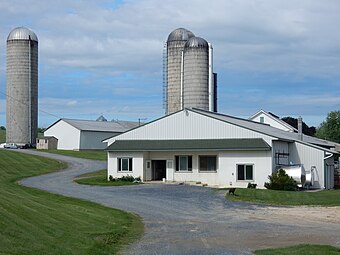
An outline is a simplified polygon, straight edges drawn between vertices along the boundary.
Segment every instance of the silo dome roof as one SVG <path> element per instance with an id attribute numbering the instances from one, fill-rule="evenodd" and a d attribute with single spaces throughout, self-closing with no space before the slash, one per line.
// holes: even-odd
<path id="1" fill-rule="evenodd" d="M 18 27 L 14 29 L 8 34 L 7 41 L 12 40 L 28 40 L 30 39 L 34 41 L 38 42 L 38 39 L 35 33 L 29 29 L 24 27 Z"/>
<path id="2" fill-rule="evenodd" d="M 174 41 L 186 41 L 190 38 L 195 36 L 192 32 L 184 28 L 180 28 L 176 29 L 169 34 L 167 42 Z"/>
<path id="3" fill-rule="evenodd" d="M 186 48 L 208 48 L 208 43 L 205 39 L 198 37 L 192 37 L 186 42 L 185 47 Z"/>

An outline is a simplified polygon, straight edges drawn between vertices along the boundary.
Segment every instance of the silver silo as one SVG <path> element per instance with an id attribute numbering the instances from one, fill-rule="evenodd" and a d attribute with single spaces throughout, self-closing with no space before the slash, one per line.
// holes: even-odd
<path id="1" fill-rule="evenodd" d="M 189 39 L 195 35 L 188 30 L 183 28 L 178 28 L 170 33 L 167 40 L 167 64 L 166 68 L 167 72 L 166 85 L 166 114 L 169 114 L 178 111 L 182 109 L 181 100 L 181 90 L 183 79 L 181 70 L 182 64 L 182 57 L 184 46 L 188 39 Z"/>
<path id="2" fill-rule="evenodd" d="M 6 118 L 6 143 L 28 144 L 26 143 L 34 144 L 36 143 L 38 119 L 38 38 L 34 32 L 24 27 L 17 27 L 10 32 L 7 39 L 7 79 L 6 83 L 7 89 L 7 95 L 6 99 L 7 103 Z"/>
<path id="3" fill-rule="evenodd" d="M 183 107 L 192 108 L 197 108 L 205 110 L 209 110 L 209 79 L 211 78 L 209 74 L 209 46 L 206 40 L 202 38 L 198 37 L 192 37 L 186 42 L 184 50 L 184 63 L 183 96 Z"/>

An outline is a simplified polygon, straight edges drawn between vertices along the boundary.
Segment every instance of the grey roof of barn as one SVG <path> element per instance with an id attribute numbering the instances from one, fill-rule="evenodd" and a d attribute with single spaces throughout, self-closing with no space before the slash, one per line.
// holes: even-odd
<path id="1" fill-rule="evenodd" d="M 198 151 L 205 150 L 203 151 L 220 150 L 248 150 L 246 151 L 270 150 L 271 147 L 262 139 L 253 138 L 255 139 L 199 139 L 159 140 L 117 140 L 104 150 L 111 151 L 184 151 L 188 150 L 193 151 Z"/>
<path id="2" fill-rule="evenodd" d="M 32 40 L 38 42 L 38 39 L 35 33 L 31 30 L 25 27 L 18 27 L 14 29 L 8 34 L 7 41 L 14 40 Z"/>
<path id="3" fill-rule="evenodd" d="M 114 120 L 116 121 L 102 121 L 86 120 L 70 119 L 62 118 L 57 121 L 47 128 L 46 130 L 50 128 L 60 121 L 63 121 L 76 128 L 82 131 L 90 131 L 111 132 L 115 132 L 120 133 L 125 132 L 133 128 L 135 128 L 144 123 L 142 123 L 130 121 Z"/>

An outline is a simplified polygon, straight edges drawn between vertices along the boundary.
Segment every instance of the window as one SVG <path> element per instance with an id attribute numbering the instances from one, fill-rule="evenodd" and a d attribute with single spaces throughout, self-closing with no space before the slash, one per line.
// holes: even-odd
<path id="1" fill-rule="evenodd" d="M 215 156 L 199 156 L 199 170 L 202 171 L 216 171 L 217 169 L 217 157 Z"/>
<path id="2" fill-rule="evenodd" d="M 264 117 L 260 117 L 260 123 L 264 123 Z"/>
<path id="3" fill-rule="evenodd" d="M 133 166 L 132 162 L 132 158 L 118 158 L 118 171 L 132 171 L 132 166 Z"/>
<path id="4" fill-rule="evenodd" d="M 176 171 L 192 171 L 192 156 L 175 156 L 176 164 Z"/>
<path id="5" fill-rule="evenodd" d="M 243 165 L 237 165 L 237 180 L 253 180 L 253 165 L 241 164 Z"/>

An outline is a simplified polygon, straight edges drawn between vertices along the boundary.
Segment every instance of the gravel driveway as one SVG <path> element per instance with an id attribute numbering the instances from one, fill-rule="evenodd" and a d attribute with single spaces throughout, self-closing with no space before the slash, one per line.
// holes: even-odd
<path id="1" fill-rule="evenodd" d="M 225 200 L 222 192 L 206 188 L 182 185 L 149 184 L 133 186 L 107 187 L 80 185 L 73 182 L 73 178 L 84 173 L 106 168 L 106 162 L 82 159 L 28 150 L 24 153 L 39 155 L 67 162 L 69 166 L 67 170 L 22 180 L 21 184 L 64 195 L 88 200 L 112 207 L 135 213 L 142 217 L 145 225 L 145 234 L 140 241 L 129 247 L 124 253 L 129 254 L 252 254 L 253 250 L 270 247 L 279 247 L 303 243 L 331 244 L 340 247 L 339 207 L 314 209 L 309 214 L 309 208 L 269 207 L 230 202 Z M 338 217 L 333 218 L 333 214 Z"/>

